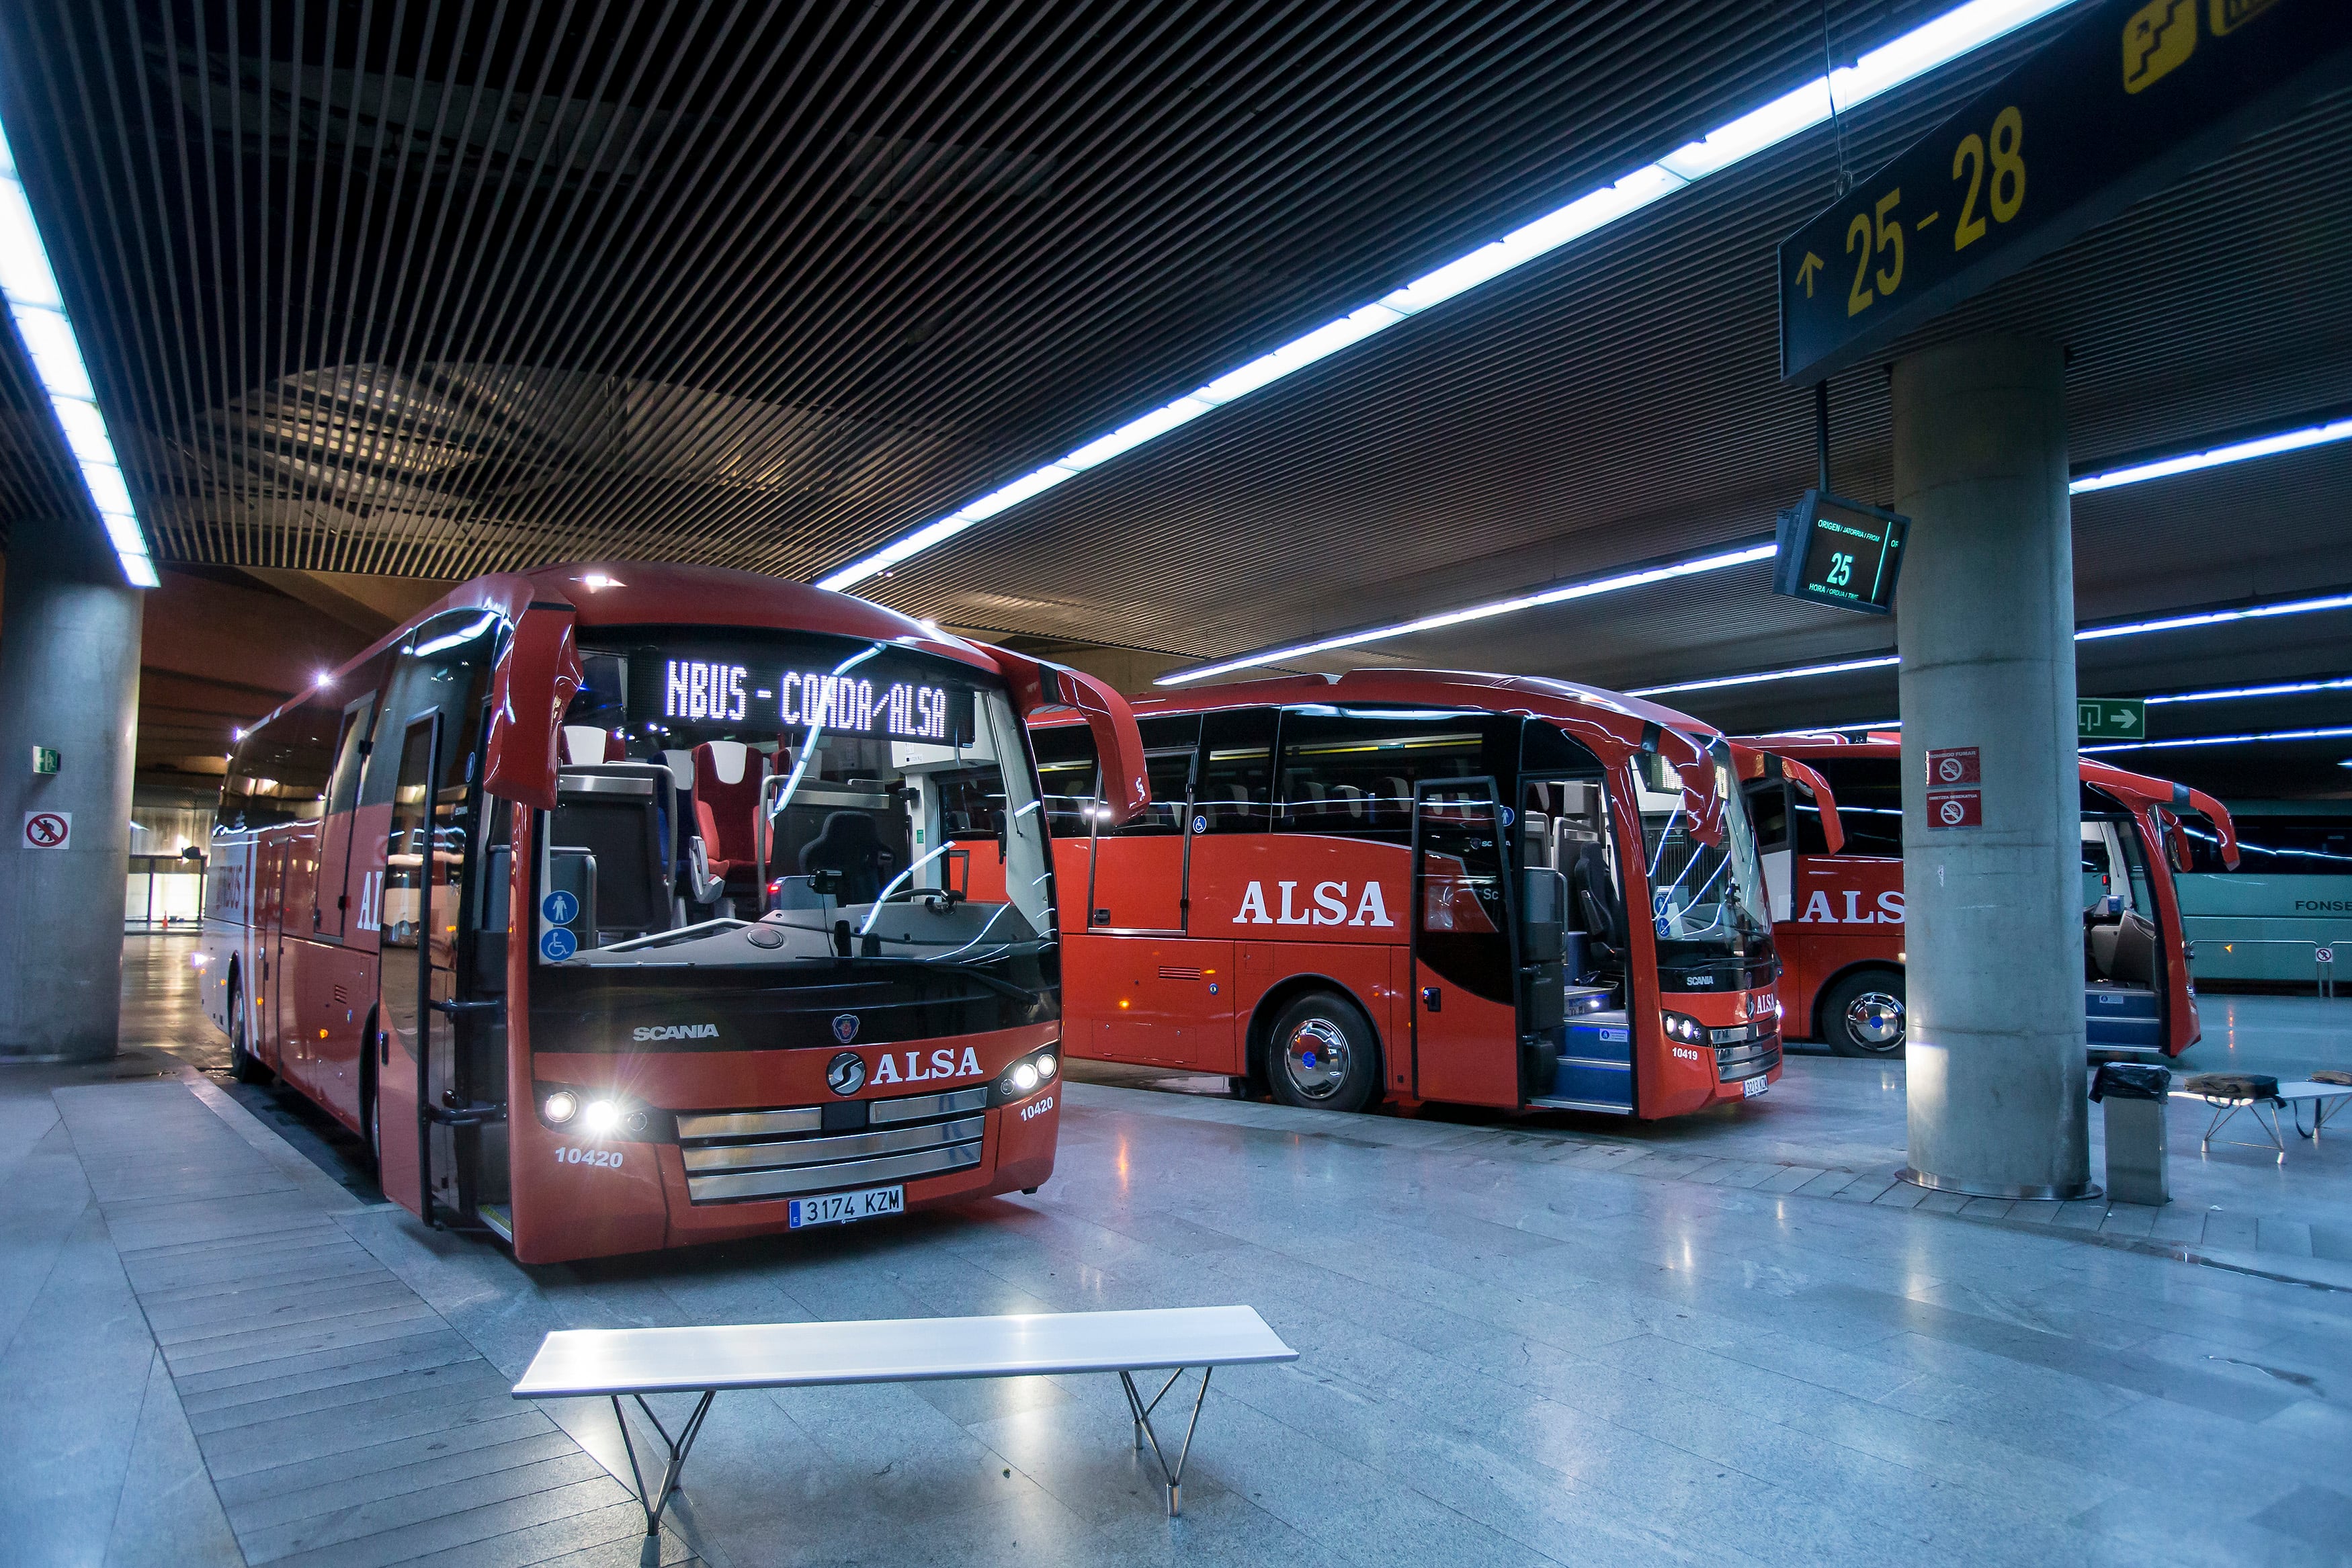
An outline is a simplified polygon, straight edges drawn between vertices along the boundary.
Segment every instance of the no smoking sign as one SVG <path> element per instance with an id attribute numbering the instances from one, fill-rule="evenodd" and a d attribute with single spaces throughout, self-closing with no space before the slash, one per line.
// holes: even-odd
<path id="1" fill-rule="evenodd" d="M 69 847 L 72 816 L 71 812 L 37 810 L 25 812 L 22 831 L 23 847 L 38 850 L 61 850 Z"/>

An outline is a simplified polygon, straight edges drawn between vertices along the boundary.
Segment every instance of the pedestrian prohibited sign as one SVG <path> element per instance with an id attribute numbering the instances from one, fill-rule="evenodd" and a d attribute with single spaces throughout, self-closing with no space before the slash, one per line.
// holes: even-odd
<path id="1" fill-rule="evenodd" d="M 25 812 L 22 832 L 22 844 L 27 849 L 59 850 L 68 847 L 72 816 L 70 812 L 39 810 Z"/>
<path id="2" fill-rule="evenodd" d="M 2078 698 L 2078 739 L 2083 740 L 2137 740 L 2146 738 L 2144 699 Z"/>

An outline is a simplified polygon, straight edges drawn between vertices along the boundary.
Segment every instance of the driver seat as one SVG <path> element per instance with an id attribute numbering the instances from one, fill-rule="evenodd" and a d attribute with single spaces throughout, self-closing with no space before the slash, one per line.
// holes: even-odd
<path id="1" fill-rule="evenodd" d="M 839 901 L 845 904 L 872 902 L 880 893 L 883 849 L 871 817 L 864 812 L 843 810 L 828 813 L 819 835 L 799 852 L 799 868 L 804 875 L 831 871 L 841 877 Z"/>

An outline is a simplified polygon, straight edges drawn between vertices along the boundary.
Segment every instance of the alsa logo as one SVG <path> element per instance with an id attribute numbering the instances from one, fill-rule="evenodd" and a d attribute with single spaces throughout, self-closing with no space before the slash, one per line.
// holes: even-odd
<path id="1" fill-rule="evenodd" d="M 682 1040 L 716 1039 L 719 1036 L 719 1027 L 711 1022 L 667 1026 L 645 1026 L 633 1030 L 633 1040 L 639 1042 Z"/>
<path id="2" fill-rule="evenodd" d="M 1829 890 L 1817 889 L 1810 895 L 1803 911 L 1798 917 L 1800 923 L 1853 924 L 1903 924 L 1905 920 L 1904 894 L 1899 890 L 1887 890 L 1877 894 L 1875 911 L 1866 912 L 1860 908 L 1861 893 L 1855 890 L 1841 890 L 1844 907 L 1843 915 L 1833 910 Z"/>
<path id="3" fill-rule="evenodd" d="M 1255 881 L 1249 883 L 1233 923 L 1290 925 L 1337 925 L 1393 927 L 1396 923 L 1390 917 L 1380 883 L 1370 881 L 1351 902 L 1349 883 L 1337 881 L 1318 882 L 1311 890 L 1311 905 L 1299 905 L 1296 895 L 1300 883 L 1286 881 L 1277 883 L 1279 913 L 1270 916 L 1264 883 Z"/>
<path id="4" fill-rule="evenodd" d="M 922 1051 L 903 1051 L 904 1070 L 898 1065 L 899 1058 L 884 1052 L 869 1078 L 869 1083 L 877 1084 L 920 1082 L 950 1078 L 981 1076 L 982 1071 L 974 1048 L 966 1045 L 960 1055 L 950 1048 L 931 1051 L 925 1065 Z"/>

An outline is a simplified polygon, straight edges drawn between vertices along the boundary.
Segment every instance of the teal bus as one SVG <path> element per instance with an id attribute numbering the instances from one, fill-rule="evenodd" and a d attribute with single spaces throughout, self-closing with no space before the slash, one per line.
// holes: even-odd
<path id="1" fill-rule="evenodd" d="M 2233 800 L 2227 803 L 2236 825 L 2241 858 L 2236 870 L 2224 869 L 2211 828 L 2202 822 L 2183 822 L 2191 864 L 2176 881 L 2187 936 L 2193 942 L 2194 973 L 2200 985 L 2246 982 L 2313 985 L 2320 975 L 2314 950 L 2333 947 L 2347 969 L 2352 969 L 2352 800 Z"/>

